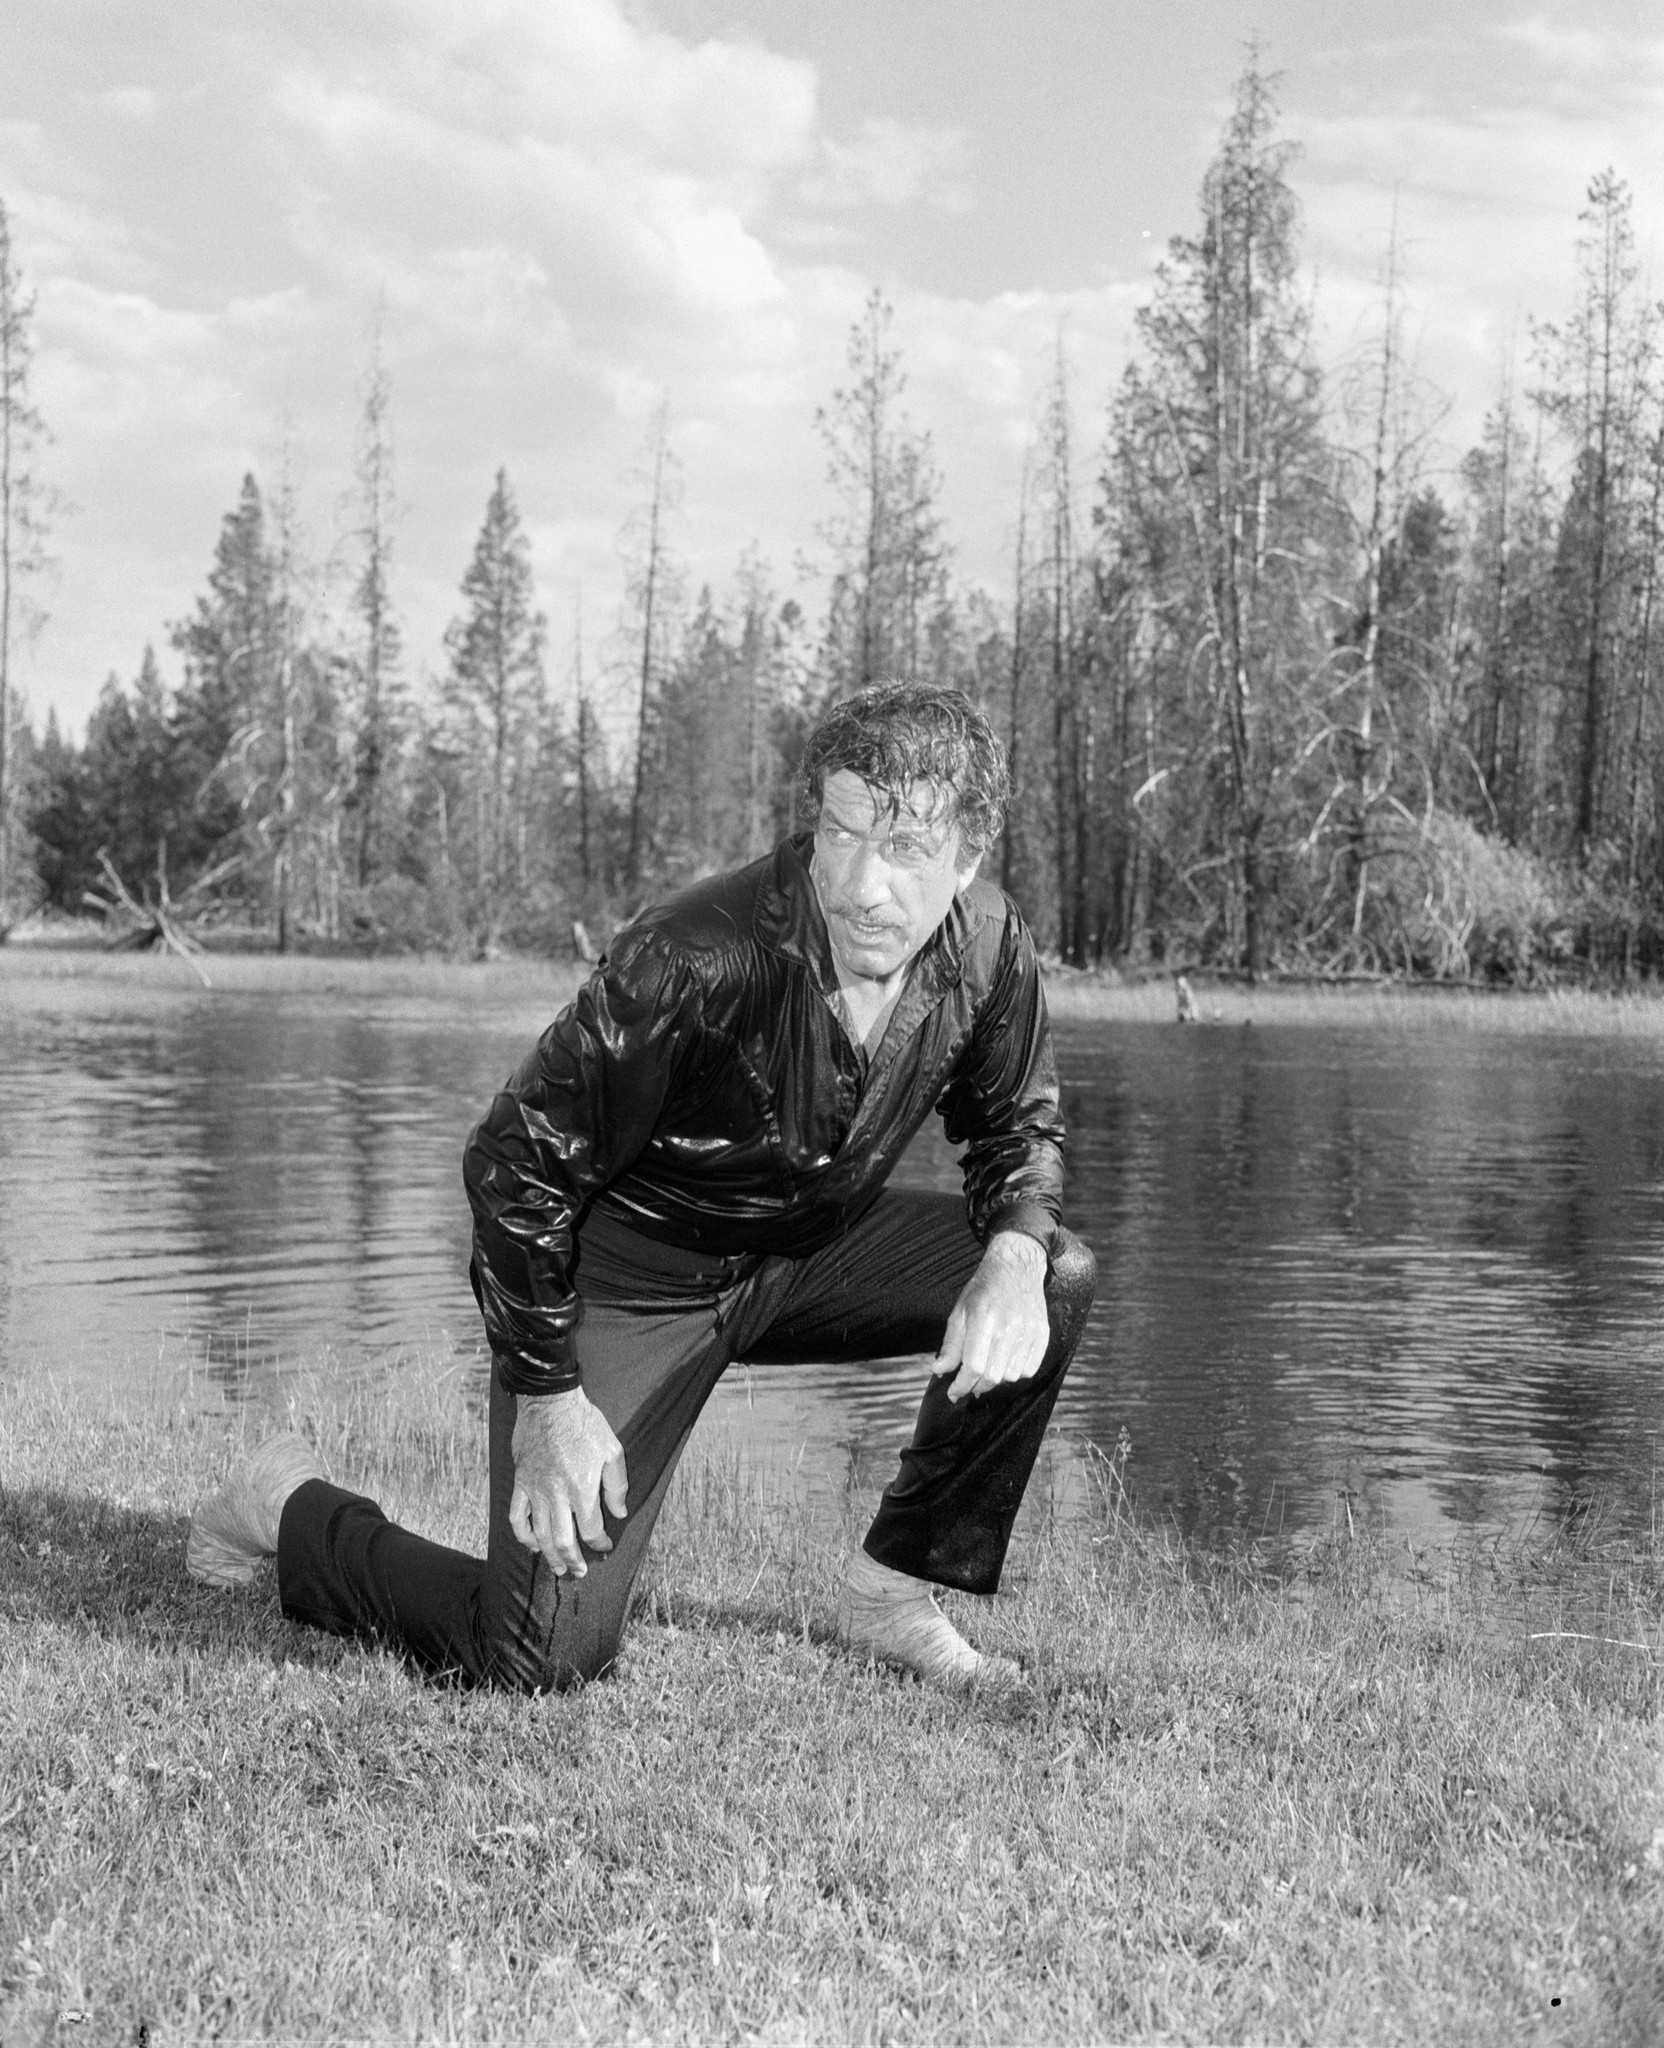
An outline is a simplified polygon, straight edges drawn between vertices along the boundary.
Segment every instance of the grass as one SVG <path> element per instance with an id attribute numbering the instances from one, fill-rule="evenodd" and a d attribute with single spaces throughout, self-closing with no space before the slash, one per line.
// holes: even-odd
<path id="1" fill-rule="evenodd" d="M 1469 986 L 1392 983 L 1332 986 L 1216 983 L 1194 974 L 1192 983 L 1205 1024 L 1432 1029 L 1488 1034 L 1664 1037 L 1664 995 L 1650 988 L 1606 992 L 1572 988 L 1527 992 Z M 586 971 L 573 961 L 511 957 L 483 963 L 410 956 L 365 957 L 215 951 L 204 959 L 216 993 L 328 997 L 353 1002 L 476 1002 L 493 1007 L 526 1006 L 529 1014 L 552 1015 L 570 999 Z M 95 944 L 37 941 L 0 947 L 0 1005 L 27 987 L 32 1006 L 122 989 L 140 1000 L 204 994 L 184 962 L 166 955 L 106 952 Z M 1048 1001 L 1053 1017 L 1104 1022 L 1169 1023 L 1176 1019 L 1175 988 L 1166 975 L 1136 981 L 1053 966 L 1047 972 Z"/>
<path id="2" fill-rule="evenodd" d="M 1606 991 L 1570 988 L 1526 992 L 1460 984 L 1386 983 L 1333 985 L 1216 983 L 1194 974 L 1190 980 L 1204 1026 L 1363 1027 L 1407 1032 L 1436 1031 L 1487 1034 L 1664 1038 L 1664 995 L 1652 988 Z M 1176 1021 L 1176 994 L 1168 977 L 1122 982 L 1108 976 L 1053 968 L 1047 975 L 1047 1000 L 1052 1017 L 1107 1022 L 1170 1023 Z"/>
<path id="3" fill-rule="evenodd" d="M 585 971 L 574 962 L 524 958 L 469 962 L 414 956 L 280 955 L 268 952 L 211 952 L 202 958 L 214 991 L 243 995 L 318 995 L 351 999 L 543 1001 L 552 1012 L 572 997 Z M 25 943 L 0 946 L 0 1002 L 9 990 L 28 989 L 32 1000 L 101 989 L 202 998 L 205 994 L 187 963 L 172 955 L 146 952 L 111 952 L 84 944 Z"/>
<path id="4" fill-rule="evenodd" d="M 282 2040 L 855 2041 L 1653 2042 L 1664 2025 L 1664 1754 L 1659 1715 L 1660 1581 L 1654 1557 L 1553 1542 L 1399 1569 L 1367 1536 L 1276 1560 L 1196 1558 L 1128 1519 L 1110 1461 L 1093 1517 L 1024 1531 L 999 1601 L 958 1605 L 968 1631 L 1029 1660 L 1036 1688 L 1018 1704 L 951 1698 L 842 1658 L 826 1638 L 850 1529 L 815 1517 L 730 1449 L 695 1450 L 668 1506 L 623 1669 L 612 1681 L 542 1702 L 432 1688 L 390 1656 L 292 1628 L 267 1576 L 246 1594 L 199 1589 L 182 1572 L 186 1509 L 223 1467 L 238 1421 L 197 1386 L 136 1387 L 115 1407 L 65 1397 L 38 1371 L 13 1376 L 0 1415 L 0 2039 L 11 2042 Z M 473 1545 L 482 1537 L 483 1437 L 466 1385 L 415 1361 L 396 1385 L 300 1403 L 328 1462 L 430 1532 Z"/>

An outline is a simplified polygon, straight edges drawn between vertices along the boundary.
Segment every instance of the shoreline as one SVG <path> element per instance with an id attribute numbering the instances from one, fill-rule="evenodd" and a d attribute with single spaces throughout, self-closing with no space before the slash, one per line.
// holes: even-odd
<path id="1" fill-rule="evenodd" d="M 1211 982 L 1196 976 L 1189 980 L 1200 1013 L 1194 1022 L 1180 1026 L 1173 982 L 1116 983 L 1067 970 L 1046 973 L 1047 1004 L 1052 1020 L 1129 1024 L 1162 1024 L 1192 1030 L 1253 1026 L 1303 1028 L 1376 1028 L 1411 1033 L 1441 1030 L 1512 1036 L 1559 1035 L 1664 1037 L 1664 991 L 1566 989 L 1516 990 L 1455 983 L 1410 982 L 1345 984 Z"/>
<path id="2" fill-rule="evenodd" d="M 367 1001 L 381 999 L 450 1001 L 463 997 L 563 1008 L 591 970 L 580 961 L 509 955 L 490 961 L 461 961 L 436 955 L 379 955 L 208 949 L 201 958 L 211 985 L 205 990 L 185 961 L 168 953 L 113 951 L 93 941 L 38 937 L 16 942 L 0 946 L 0 998 L 29 981 L 54 989 L 107 986 L 154 994 L 335 996 Z M 1596 988 L 1573 986 L 1527 990 L 1459 982 L 1271 980 L 1253 985 L 1195 970 L 1187 975 L 1200 1014 L 1190 1028 L 1264 1026 L 1458 1030 L 1503 1035 L 1657 1036 L 1664 1040 L 1664 987 Z M 1174 977 L 1163 974 L 1131 979 L 1109 972 L 1070 969 L 1043 961 L 1048 1007 L 1055 1020 L 1140 1025 L 1178 1022 Z"/>

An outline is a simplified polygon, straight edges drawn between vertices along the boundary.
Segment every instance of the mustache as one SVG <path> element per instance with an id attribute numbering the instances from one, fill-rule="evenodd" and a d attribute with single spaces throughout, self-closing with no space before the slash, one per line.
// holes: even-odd
<path id="1" fill-rule="evenodd" d="M 870 927 L 888 930 L 900 930 L 904 921 L 892 917 L 876 916 L 861 909 L 857 906 L 836 900 L 823 901 L 823 912 L 828 916 L 833 916 Z"/>

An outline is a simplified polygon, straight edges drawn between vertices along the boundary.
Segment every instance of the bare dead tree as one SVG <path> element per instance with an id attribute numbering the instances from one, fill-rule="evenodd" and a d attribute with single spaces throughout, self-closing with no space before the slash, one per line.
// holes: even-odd
<path id="1" fill-rule="evenodd" d="M 662 399 L 655 413 L 647 447 L 647 502 L 631 520 L 638 538 L 629 582 L 635 647 L 636 743 L 625 866 L 626 886 L 633 892 L 639 887 L 646 861 L 648 833 L 647 810 L 655 768 L 655 707 L 665 659 L 665 645 L 679 594 L 668 546 L 668 525 L 679 501 L 679 468 L 670 445 L 668 399 Z"/>
<path id="2" fill-rule="evenodd" d="M 45 541 L 49 497 L 33 469 L 34 458 L 49 436 L 30 396 L 34 299 L 25 287 L 14 256 L 9 213 L 0 201 L 0 940 L 9 929 L 19 822 L 17 814 L 16 713 L 15 657 L 19 647 L 38 632 L 45 616 L 30 593 L 47 565 Z"/>
<path id="3" fill-rule="evenodd" d="M 1031 482 L 1032 450 L 1025 449 L 1019 482 L 1014 561 L 1012 620 L 1006 728 L 1006 740 L 1011 792 L 1009 811 L 1001 849 L 1001 885 L 1009 894 L 1015 880 L 1015 859 L 1026 758 L 1021 742 L 1021 699 L 1026 649 L 1026 617 L 1029 599 L 1027 572 L 1027 528 Z"/>
<path id="4" fill-rule="evenodd" d="M 578 848 L 580 875 L 586 890 L 593 880 L 593 863 L 591 833 L 591 757 L 594 741 L 593 714 L 584 674 L 582 638 L 582 589 L 575 594 L 573 629 L 573 670 L 575 705 L 575 759 L 578 805 Z"/>
<path id="5" fill-rule="evenodd" d="M 395 493 L 390 374 L 384 357 L 384 312 L 379 305 L 372 325 L 369 361 L 360 384 L 361 408 L 355 447 L 351 537 L 358 559 L 351 602 L 358 628 L 353 658 L 355 693 L 351 796 L 356 826 L 354 863 L 358 885 L 365 888 L 378 872 L 386 788 L 398 742 L 397 693 L 401 642 L 392 599 L 393 545 L 399 510 Z"/>

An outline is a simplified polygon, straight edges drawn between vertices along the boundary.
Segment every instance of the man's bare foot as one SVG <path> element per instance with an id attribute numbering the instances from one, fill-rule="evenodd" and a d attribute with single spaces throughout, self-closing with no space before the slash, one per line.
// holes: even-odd
<path id="1" fill-rule="evenodd" d="M 290 1495 L 305 1481 L 326 1476 L 310 1446 L 300 1436 L 288 1431 L 265 1441 L 250 1457 L 236 1465 L 223 1488 L 200 1502 L 192 1517 L 187 1547 L 186 1568 L 192 1576 L 210 1585 L 227 1586 L 249 1583 L 262 1557 L 276 1553 L 281 1512 Z"/>
<path id="2" fill-rule="evenodd" d="M 941 1612 L 928 1583 L 890 1569 L 859 1550 L 852 1560 L 838 1604 L 836 1622 L 837 1639 L 854 1654 L 909 1670 L 926 1680 L 942 1685 L 1011 1688 L 1024 1683 L 1021 1668 L 1007 1658 L 976 1652 Z"/>

